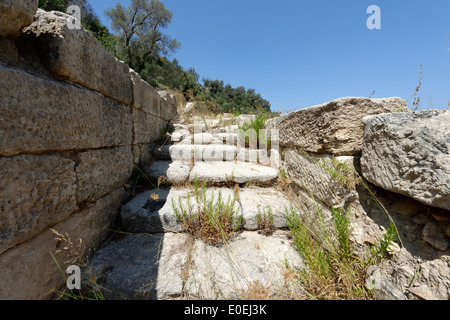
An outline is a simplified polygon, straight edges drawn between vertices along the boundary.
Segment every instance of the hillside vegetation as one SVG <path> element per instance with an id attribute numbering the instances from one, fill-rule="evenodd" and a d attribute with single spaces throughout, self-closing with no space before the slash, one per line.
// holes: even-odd
<path id="1" fill-rule="evenodd" d="M 172 21 L 172 14 L 160 0 L 132 0 L 130 6 L 126 8 L 119 3 L 104 12 L 111 21 L 113 32 L 103 25 L 88 0 L 40 0 L 39 7 L 47 11 L 55 10 L 65 12 L 70 5 L 77 5 L 81 8 L 82 26 L 96 37 L 99 42 L 117 58 L 123 61 L 140 74 L 143 79 L 159 90 L 166 90 L 187 101 L 199 101 L 203 108 L 214 113 L 231 113 L 238 114 L 247 113 L 272 115 L 270 102 L 266 100 L 252 88 L 247 89 L 242 86 L 235 88 L 221 80 L 202 79 L 203 84 L 200 83 L 200 76 L 193 67 L 185 70 L 176 59 L 169 60 L 167 56 L 176 51 L 182 44 L 162 32 Z"/>

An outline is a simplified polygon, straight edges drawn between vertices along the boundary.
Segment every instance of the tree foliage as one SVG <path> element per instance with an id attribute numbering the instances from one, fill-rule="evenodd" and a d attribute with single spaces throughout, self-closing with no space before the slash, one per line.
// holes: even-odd
<path id="1" fill-rule="evenodd" d="M 55 10 L 65 12 L 70 5 L 78 5 L 81 10 L 83 28 L 87 30 L 97 38 L 99 42 L 119 59 L 124 61 L 132 68 L 141 74 L 142 78 L 156 88 L 168 87 L 172 89 L 181 91 L 187 101 L 203 101 L 216 113 L 222 112 L 243 113 L 270 112 L 270 103 L 252 89 L 247 89 L 241 86 L 236 88 L 219 80 L 203 79 L 203 85 L 200 84 L 200 76 L 194 68 L 184 69 L 176 59 L 169 60 L 166 56 L 175 51 L 181 44 L 162 32 L 172 22 L 173 14 L 160 0 L 132 0 L 129 6 L 125 8 L 118 2 L 114 8 L 110 8 L 104 12 L 112 22 L 112 28 L 115 34 L 110 33 L 107 27 L 103 25 L 88 0 L 40 0 L 39 7 L 47 11 Z"/>
<path id="2" fill-rule="evenodd" d="M 112 28 L 118 35 L 119 39 L 119 53 L 130 66 L 138 72 L 140 72 L 144 69 L 147 62 L 158 59 L 159 55 L 166 55 L 175 51 L 181 45 L 178 41 L 163 33 L 162 29 L 166 28 L 172 21 L 172 12 L 166 8 L 162 2 L 158 0 L 132 0 L 130 5 L 126 9 L 118 2 L 115 8 L 110 8 L 104 12 L 112 20 Z"/>

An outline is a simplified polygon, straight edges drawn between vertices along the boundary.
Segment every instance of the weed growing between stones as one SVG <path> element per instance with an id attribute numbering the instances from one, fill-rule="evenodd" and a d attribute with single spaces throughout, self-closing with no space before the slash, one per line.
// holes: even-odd
<path id="1" fill-rule="evenodd" d="M 258 213 L 256 217 L 256 220 L 259 232 L 267 236 L 268 236 L 272 235 L 275 229 L 274 226 L 274 216 L 271 207 L 265 208 L 261 211 L 260 207 L 258 207 Z"/>
<path id="2" fill-rule="evenodd" d="M 243 124 L 238 126 L 239 131 L 241 135 L 241 139 L 244 138 L 246 147 L 252 147 L 252 142 L 257 142 L 257 146 L 260 146 L 260 149 L 263 149 L 263 145 L 268 151 L 271 147 L 271 143 L 270 138 L 267 137 L 266 124 L 267 117 L 264 115 L 257 115 L 257 117 L 249 123 L 247 122 Z M 256 139 L 250 141 L 252 134 L 256 134 Z M 246 132 L 249 135 L 245 135 Z M 252 149 L 257 149 L 256 147 Z"/>
<path id="3" fill-rule="evenodd" d="M 242 227 L 242 216 L 238 216 L 236 209 L 236 196 L 225 201 L 219 191 L 216 199 L 214 191 L 208 199 L 206 189 L 206 181 L 199 187 L 199 181 L 195 178 L 193 197 L 189 195 L 187 201 L 187 206 L 183 205 L 180 197 L 178 203 L 172 199 L 172 207 L 178 220 L 189 233 L 209 244 L 218 245 L 225 243 L 232 237 L 232 235 Z M 191 203 L 194 197 L 195 203 Z"/>
<path id="4" fill-rule="evenodd" d="M 314 195 L 311 190 L 303 190 L 312 201 L 308 206 L 300 203 L 299 208 L 292 206 L 286 209 L 286 218 L 291 234 L 294 245 L 304 261 L 307 268 L 295 271 L 297 276 L 305 291 L 305 298 L 310 299 L 326 299 L 363 300 L 375 298 L 373 291 L 365 285 L 366 272 L 370 265 L 379 263 L 386 258 L 395 241 L 400 241 L 396 227 L 392 218 L 365 181 L 360 177 L 356 171 L 345 163 L 339 162 L 334 158 L 330 161 L 314 161 L 322 166 L 328 173 L 330 178 L 345 186 L 345 190 L 352 190 L 355 186 L 352 181 L 362 184 L 369 192 L 369 194 L 391 221 L 391 225 L 386 234 L 376 243 L 366 251 L 360 252 L 351 239 L 351 216 L 349 206 L 345 205 L 333 207 L 324 206 Z M 327 192 L 337 203 L 341 203 L 333 190 L 328 187 Z M 297 203 L 294 195 L 291 199 L 293 203 Z M 327 180 L 322 184 L 327 186 Z"/>
<path id="5" fill-rule="evenodd" d="M 65 281 L 65 285 L 68 279 L 65 271 L 62 266 L 74 265 L 84 269 L 80 276 L 81 285 L 80 289 L 68 289 L 66 285 L 63 290 L 52 290 L 60 299 L 71 300 L 103 300 L 105 299 L 102 292 L 103 288 L 97 284 L 97 279 L 95 275 L 87 269 L 87 257 L 89 253 L 84 246 L 81 239 L 75 244 L 67 233 L 62 234 L 52 229 L 52 231 L 56 236 L 55 240 L 57 240 L 61 249 L 57 250 L 55 254 L 62 254 L 64 258 L 62 265 L 53 254 L 51 254 L 52 258 Z"/>
<path id="6" fill-rule="evenodd" d="M 306 298 L 323 300 L 321 299 L 334 300 L 338 299 L 351 300 L 362 300 L 371 299 L 372 296 L 371 291 L 365 288 L 365 271 L 368 266 L 359 258 L 353 254 L 352 245 L 349 240 L 349 220 L 345 212 L 338 210 L 333 210 L 334 223 L 329 230 L 322 230 L 321 234 L 316 236 L 303 222 L 300 216 L 295 208 L 291 206 L 291 208 L 287 209 L 286 216 L 288 222 L 288 226 L 291 231 L 293 241 L 296 248 L 302 257 L 307 267 L 297 271 L 299 279 L 303 286 L 306 293 Z"/>

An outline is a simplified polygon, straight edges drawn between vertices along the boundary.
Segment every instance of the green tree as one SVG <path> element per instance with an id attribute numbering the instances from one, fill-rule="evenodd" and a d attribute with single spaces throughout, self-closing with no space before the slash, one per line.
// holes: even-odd
<path id="1" fill-rule="evenodd" d="M 117 34 L 120 40 L 118 48 L 119 53 L 129 66 L 140 73 L 144 68 L 147 62 L 158 59 L 161 54 L 166 55 L 175 51 L 181 44 L 164 33 L 161 31 L 171 23 L 173 14 L 164 5 L 160 0 L 132 0 L 130 5 L 126 9 L 118 2 L 115 8 L 110 8 L 105 11 L 106 16 L 111 19 L 113 29 Z"/>

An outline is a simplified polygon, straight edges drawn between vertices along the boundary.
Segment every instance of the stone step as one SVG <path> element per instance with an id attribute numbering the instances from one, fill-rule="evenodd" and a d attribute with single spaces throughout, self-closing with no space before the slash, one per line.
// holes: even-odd
<path id="1" fill-rule="evenodd" d="M 124 231 L 128 232 L 137 233 L 183 232 L 184 230 L 177 218 L 175 210 L 182 208 L 186 209 L 191 208 L 192 212 L 196 212 L 199 205 L 196 201 L 193 189 L 158 189 L 146 191 L 140 194 L 123 206 L 120 213 Z M 219 192 L 224 203 L 230 203 L 235 200 L 234 209 L 236 217 L 242 217 L 242 228 L 251 231 L 259 230 L 263 228 L 258 222 L 265 218 L 270 220 L 270 230 L 286 228 L 287 225 L 285 217 L 286 211 L 291 205 L 290 201 L 280 192 L 272 188 L 268 188 L 252 187 L 239 190 L 236 195 L 232 189 L 222 188 L 207 188 L 205 194 L 208 201 L 213 199 L 213 205 L 216 205 L 219 198 Z"/>
<path id="2" fill-rule="evenodd" d="M 178 189 L 172 188 L 170 189 L 157 189 L 143 192 L 123 206 L 120 214 L 122 220 L 123 228 L 126 232 L 141 233 L 178 232 L 183 232 L 184 229 L 178 220 L 176 215 L 175 208 L 179 209 L 181 205 L 186 210 L 188 206 L 188 197 L 191 209 L 194 211 L 198 206 L 192 189 Z M 217 204 L 219 191 L 224 202 L 232 201 L 235 197 L 233 190 L 224 188 L 215 189 L 209 188 L 206 192 L 207 199 L 214 199 L 213 203 Z M 234 209 L 237 217 L 242 216 L 240 204 L 236 201 Z"/>
<path id="3" fill-rule="evenodd" d="M 268 183 L 274 180 L 278 177 L 279 171 L 276 169 L 269 167 L 246 162 L 241 162 L 237 161 L 233 162 L 224 162 L 216 161 L 200 162 L 194 162 L 194 166 L 190 173 L 189 180 L 194 181 L 196 177 L 199 181 L 214 182 L 218 183 L 227 182 L 232 182 L 240 184 L 250 182 Z"/>
<path id="4" fill-rule="evenodd" d="M 162 146 L 157 146 L 153 149 L 153 153 L 155 157 L 156 160 L 171 160 L 170 151 L 170 145 L 164 145 Z"/>
<path id="5" fill-rule="evenodd" d="M 187 297 L 206 300 L 217 299 L 254 299 L 255 289 L 262 289 L 264 297 L 287 298 L 290 293 L 299 291 L 298 282 L 290 281 L 285 275 L 305 267 L 300 256 L 294 249 L 285 233 L 280 230 L 271 237 L 266 237 L 255 232 L 243 232 L 224 246 L 210 246 L 198 240 L 194 240 L 187 234 L 166 233 L 162 234 L 132 234 L 113 240 L 95 253 L 91 259 L 88 267 L 103 288 L 102 293 L 107 300 L 124 299 L 131 300 L 155 299 L 162 300 Z"/>
<path id="6" fill-rule="evenodd" d="M 183 145 L 179 144 L 170 147 L 170 155 L 172 160 L 177 161 L 189 161 L 193 160 L 214 161 L 231 161 L 236 158 L 237 150 L 236 146 L 220 145 Z"/>
<path id="7" fill-rule="evenodd" d="M 191 169 L 191 164 L 186 162 L 180 161 L 160 160 L 152 163 L 146 170 L 148 177 L 154 180 L 157 180 L 166 184 L 173 184 L 180 183 L 184 182 L 188 180 Z"/>

